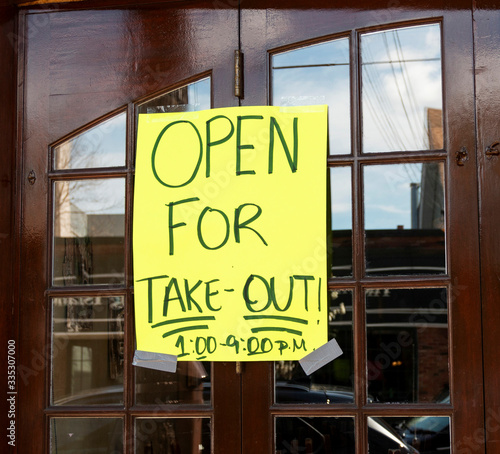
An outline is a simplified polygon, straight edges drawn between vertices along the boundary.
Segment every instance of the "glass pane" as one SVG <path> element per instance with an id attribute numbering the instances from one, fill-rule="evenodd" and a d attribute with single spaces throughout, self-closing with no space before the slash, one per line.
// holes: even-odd
<path id="1" fill-rule="evenodd" d="M 451 452 L 450 425 L 450 418 L 445 416 L 419 416 L 417 417 L 387 418 L 377 418 L 392 427 L 407 444 L 414 447 L 420 453 L 439 453 L 448 454 Z M 370 454 L 373 446 L 369 446 Z"/>
<path id="2" fill-rule="evenodd" d="M 58 286 L 124 283 L 124 241 L 125 219 L 125 181 L 122 177 L 113 179 L 99 179 L 60 181 L 54 182 L 53 285 Z"/>
<path id="3" fill-rule="evenodd" d="M 398 275 L 409 274 L 442 274 L 446 272 L 445 245 L 444 166 L 441 162 L 386 165 L 364 166 L 364 215 L 366 242 L 366 273 L 383 275 L 394 274 Z"/>
<path id="4" fill-rule="evenodd" d="M 90 405 L 123 404 L 124 332 L 124 298 L 118 297 L 74 297 L 56 298 L 52 300 L 52 365 L 51 370 L 52 380 L 51 405 Z"/>
<path id="5" fill-rule="evenodd" d="M 328 454 L 350 454 L 355 452 L 354 419 L 347 417 L 276 417 L 276 454 L 297 454 L 301 453 Z M 381 418 L 375 417 L 367 417 L 369 454 L 419 454 L 412 446 L 404 440 L 402 435 L 394 428 Z"/>
<path id="6" fill-rule="evenodd" d="M 441 51 L 440 28 L 439 23 L 364 34 L 361 38 L 362 76 L 363 148 L 364 152 L 379 152 L 443 149 Z"/>
<path id="7" fill-rule="evenodd" d="M 147 405 L 182 404 L 209 404 L 211 399 L 210 362 L 195 362 L 179 361 L 177 364 L 177 372 L 171 373 L 149 369 L 141 367 L 135 367 L 135 381 L 136 387 L 135 396 L 136 404 Z"/>
<path id="8" fill-rule="evenodd" d="M 331 225 L 332 230 L 331 245 L 332 249 L 331 260 L 332 277 L 337 277 L 352 276 L 352 220 L 351 167 L 332 167 L 330 171 L 331 201 L 331 214 L 332 218 Z"/>
<path id="9" fill-rule="evenodd" d="M 138 106 L 137 113 L 152 113 L 181 112 L 196 111 L 210 109 L 211 105 L 210 83 L 210 78 L 206 78 L 161 95 Z"/>
<path id="10" fill-rule="evenodd" d="M 370 454 L 420 454 L 411 445 L 405 441 L 402 435 L 382 418 L 376 417 L 367 417 L 368 437 L 368 450 Z"/>
<path id="11" fill-rule="evenodd" d="M 328 42 L 309 46 L 298 49 L 277 54 L 272 56 L 272 104 L 276 106 L 329 105 L 329 140 L 330 154 L 350 154 L 350 97 L 349 42 L 348 38 L 344 38 Z"/>
<path id="12" fill-rule="evenodd" d="M 352 378 L 354 369 L 352 300 L 352 290 L 335 290 L 330 293 L 329 324 L 329 339 L 335 338 L 343 351 L 341 356 L 308 376 L 304 372 L 298 361 L 279 361 L 275 363 L 276 384 L 275 389 L 275 398 L 277 403 L 318 403 L 323 404 L 350 403 L 354 402 Z"/>
<path id="13" fill-rule="evenodd" d="M 401 403 L 440 402 L 449 397 L 448 313 L 446 288 L 427 288 L 423 289 L 366 289 L 367 351 L 367 373 L 369 398 L 375 402 L 397 402 Z"/>
<path id="14" fill-rule="evenodd" d="M 119 418 L 52 418 L 50 422 L 51 438 L 51 454 L 97 453 L 101 453 L 118 454 L 123 453 L 123 421 Z"/>
<path id="15" fill-rule="evenodd" d="M 125 166 L 126 146 L 126 113 L 121 113 L 116 116 L 102 122 L 96 126 L 84 132 L 54 148 L 54 166 L 56 170 L 121 166 Z"/>
<path id="16" fill-rule="evenodd" d="M 354 419 L 349 417 L 276 417 L 275 422 L 276 427 L 275 448 L 276 454 L 296 454 L 303 453 L 326 454 L 355 454 Z"/>
<path id="17" fill-rule="evenodd" d="M 136 443 L 135 454 L 154 454 L 158 453 L 173 454 L 211 454 L 211 422 L 210 418 L 167 418 L 145 419 L 141 418 L 136 420 L 135 429 L 135 437 Z"/>
<path id="18" fill-rule="evenodd" d="M 282 52 L 273 56 L 273 68 L 280 68 L 294 66 L 327 65 L 338 64 L 344 64 L 349 62 L 349 39 L 345 38 L 312 45 L 288 51 Z"/>

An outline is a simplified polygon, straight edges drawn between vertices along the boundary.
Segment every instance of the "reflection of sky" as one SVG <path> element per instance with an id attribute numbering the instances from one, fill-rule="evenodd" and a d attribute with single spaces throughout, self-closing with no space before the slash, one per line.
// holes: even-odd
<path id="1" fill-rule="evenodd" d="M 331 154 L 350 154 L 350 91 L 349 68 L 349 40 L 344 38 L 274 55 L 272 62 L 273 66 L 272 83 L 273 100 L 271 104 L 282 106 L 327 104 L 329 108 L 329 137 Z"/>
<path id="2" fill-rule="evenodd" d="M 299 65 L 303 66 L 307 65 L 332 64 L 340 64 L 349 62 L 349 40 L 344 38 L 308 46 L 293 50 L 277 54 L 273 56 L 273 67 L 294 66 Z"/>
<path id="3" fill-rule="evenodd" d="M 415 163 L 407 164 L 379 165 L 364 166 L 363 171 L 364 193 L 364 212 L 366 229 L 396 229 L 398 225 L 403 225 L 405 229 L 411 229 L 411 194 L 410 183 L 420 183 L 422 164 Z"/>
<path id="4" fill-rule="evenodd" d="M 188 111 L 196 111 L 210 109 L 211 107 L 210 84 L 210 78 L 206 78 L 196 82 L 188 85 Z"/>
<path id="5" fill-rule="evenodd" d="M 123 166 L 125 165 L 126 148 L 126 113 L 124 112 L 109 119 L 73 138 L 59 146 L 55 148 L 56 156 L 56 168 L 60 169 L 69 168 L 74 169 L 81 168 Z"/>
<path id="6" fill-rule="evenodd" d="M 121 166 L 125 165 L 126 147 L 126 114 L 122 113 L 110 121 L 108 126 L 104 130 L 102 136 L 101 148 L 103 152 L 103 158 L 109 161 L 102 166 L 120 165 Z"/>
<path id="7" fill-rule="evenodd" d="M 126 153 L 126 113 L 123 112 L 107 120 L 64 143 L 56 149 L 56 168 L 61 169 L 68 168 L 73 169 L 124 166 Z M 88 214 L 125 214 L 125 179 L 110 179 L 73 180 L 69 182 L 69 192 L 63 202 L 69 201 L 75 209 Z"/>
<path id="8" fill-rule="evenodd" d="M 442 94 L 440 25 L 432 24 L 365 34 L 361 37 L 362 79 L 363 143 L 365 152 L 402 151 L 428 149 L 427 108 L 442 109 Z M 350 94 L 349 71 L 349 39 L 342 38 L 277 54 L 272 57 L 272 79 L 273 105 L 296 105 L 329 104 L 330 154 L 344 154 L 350 152 Z"/>
<path id="9" fill-rule="evenodd" d="M 275 70 L 273 80 L 273 104 L 282 106 L 295 105 L 310 105 L 327 104 L 329 108 L 329 141 L 331 154 L 350 154 L 350 146 L 349 73 L 349 66 L 329 66 L 327 67 L 317 67 L 286 69 Z"/>
<path id="10" fill-rule="evenodd" d="M 388 151 L 402 151 L 428 149 L 428 135 L 426 113 L 427 108 L 442 109 L 441 63 L 440 56 L 440 27 L 436 24 L 372 33 L 363 35 L 361 41 L 362 71 L 363 146 L 365 152 Z"/>
<path id="11" fill-rule="evenodd" d="M 404 59 L 411 60 L 431 58 L 440 58 L 441 49 L 440 40 L 440 26 L 436 24 L 400 28 L 392 30 L 367 33 L 362 36 L 362 51 L 363 63 L 386 61 L 384 62 L 399 60 L 398 47 L 393 43 L 397 41 L 404 50 Z M 384 44 L 387 39 L 388 47 Z"/>
<path id="12" fill-rule="evenodd" d="M 125 214 L 125 178 L 110 178 L 108 179 L 101 179 L 79 180 L 71 181 L 69 185 L 69 200 L 77 209 L 87 214 Z"/>
<path id="13" fill-rule="evenodd" d="M 120 166 L 125 165 L 126 147 L 126 113 L 120 113 L 65 143 L 71 147 L 71 153 L 69 157 L 69 165 L 59 165 L 58 168 L 80 168 Z M 73 206 L 87 214 L 125 214 L 125 180 L 121 178 L 78 180 L 69 182 L 69 200 Z M 187 111 L 210 109 L 210 77 L 187 85 L 188 103 L 182 107 Z M 59 149 L 60 153 L 64 144 Z"/>
<path id="14" fill-rule="evenodd" d="M 211 105 L 210 86 L 210 78 L 208 77 L 171 91 L 159 95 L 139 105 L 138 110 L 138 114 L 149 113 L 189 112 L 210 109 Z"/>
<path id="15" fill-rule="evenodd" d="M 332 167 L 330 171 L 331 201 L 332 213 L 332 230 L 348 230 L 352 229 L 352 201 L 351 190 L 351 167 Z"/>
<path id="16" fill-rule="evenodd" d="M 365 229 L 395 229 L 402 224 L 406 230 L 411 228 L 411 183 L 421 183 L 422 164 L 415 163 L 407 164 L 377 165 L 364 166 L 364 201 Z M 332 218 L 332 230 L 352 229 L 351 167 L 334 167 L 330 169 L 331 202 Z"/>
<path id="17" fill-rule="evenodd" d="M 426 108 L 442 109 L 441 60 L 440 25 L 432 24 L 364 34 L 361 38 L 362 78 L 363 142 L 365 152 L 428 149 L 428 136 L 426 114 Z M 350 120 L 349 39 L 342 38 L 277 54 L 272 57 L 272 105 L 294 105 L 329 104 L 329 138 L 331 155 L 350 153 Z M 395 229 L 399 224 L 411 229 L 411 194 L 410 183 L 420 183 L 422 164 L 408 164 L 365 166 L 364 175 L 365 207 L 365 228 L 370 229 Z M 332 229 L 352 229 L 351 176 L 351 167 L 336 167 L 331 170 Z"/>

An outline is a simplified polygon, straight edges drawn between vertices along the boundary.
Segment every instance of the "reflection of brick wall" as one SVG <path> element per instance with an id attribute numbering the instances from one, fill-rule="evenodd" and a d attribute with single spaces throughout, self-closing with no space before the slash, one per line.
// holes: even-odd
<path id="1" fill-rule="evenodd" d="M 439 149 L 443 148 L 443 132 L 442 109 L 428 108 L 427 111 L 428 132 L 429 144 L 429 149 Z"/>
<path id="2" fill-rule="evenodd" d="M 419 386 L 418 401 L 423 402 L 434 401 L 439 394 L 449 387 L 448 356 L 448 333 L 446 328 L 426 328 L 428 329 L 418 330 L 418 358 Z"/>

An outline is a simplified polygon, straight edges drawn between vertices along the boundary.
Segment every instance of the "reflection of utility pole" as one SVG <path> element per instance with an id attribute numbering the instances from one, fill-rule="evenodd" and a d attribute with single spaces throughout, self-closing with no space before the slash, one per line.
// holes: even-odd
<path id="1" fill-rule="evenodd" d="M 418 199 L 420 184 L 418 183 L 410 183 L 411 193 L 411 229 L 419 229 L 419 203 Z"/>

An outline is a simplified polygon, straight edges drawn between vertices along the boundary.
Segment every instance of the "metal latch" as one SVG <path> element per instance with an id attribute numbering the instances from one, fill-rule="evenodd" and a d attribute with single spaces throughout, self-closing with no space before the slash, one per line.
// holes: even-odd
<path id="1" fill-rule="evenodd" d="M 456 157 L 457 165 L 460 166 L 464 166 L 465 164 L 468 160 L 469 159 L 468 154 L 466 147 L 462 147 L 459 151 L 456 152 Z"/>
<path id="2" fill-rule="evenodd" d="M 500 154 L 500 150 L 496 148 L 499 144 L 500 146 L 500 141 L 496 141 L 494 142 L 486 148 L 485 152 L 486 156 L 490 157 L 492 156 L 496 156 Z"/>

